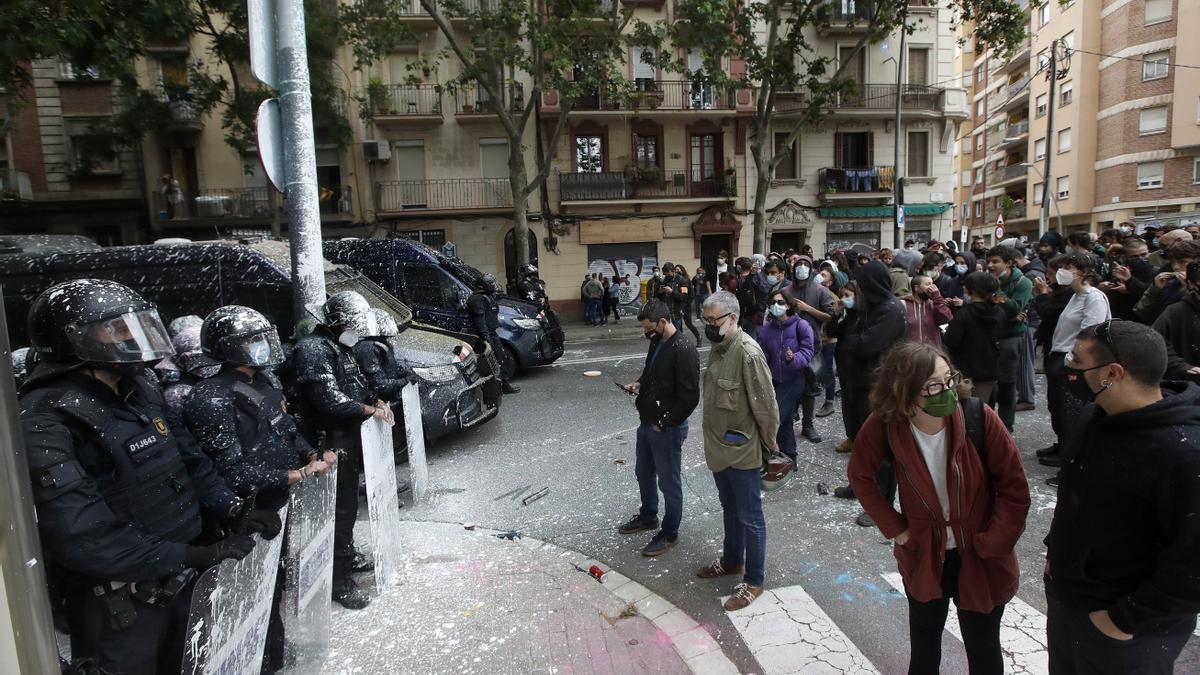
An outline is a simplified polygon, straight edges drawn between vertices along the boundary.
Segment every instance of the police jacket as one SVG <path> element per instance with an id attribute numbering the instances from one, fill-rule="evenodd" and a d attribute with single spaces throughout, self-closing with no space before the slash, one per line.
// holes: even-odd
<path id="1" fill-rule="evenodd" d="M 499 327 L 498 306 L 488 293 L 476 292 L 467 299 L 467 309 L 473 331 L 480 337 L 486 338 Z"/>
<path id="2" fill-rule="evenodd" d="M 306 417 L 324 427 L 356 427 L 369 416 L 363 413 L 362 405 L 376 402 L 376 396 L 371 392 L 351 350 L 332 339 L 324 327 L 319 327 L 316 331 L 301 339 L 294 348 L 293 355 L 297 379 L 303 394 Z"/>
<path id="3" fill-rule="evenodd" d="M 122 379 L 118 393 L 94 378 L 75 371 L 28 388 L 21 400 L 21 419 L 42 544 L 53 561 L 65 569 L 99 580 L 133 582 L 157 579 L 180 573 L 188 545 L 202 533 L 201 515 L 227 519 L 242 503 L 227 487 L 183 424 L 169 414 L 160 389 L 146 374 Z"/>
<path id="4" fill-rule="evenodd" d="M 293 418 L 286 412 L 284 397 L 280 388 L 262 372 L 252 377 L 228 366 L 216 376 L 196 384 L 185 403 L 184 416 L 188 428 L 201 448 L 213 461 L 218 472 L 236 493 L 244 499 L 257 492 L 257 508 L 276 510 L 286 503 L 288 490 L 288 471 L 303 467 L 316 452 L 300 434 Z"/>
<path id="5" fill-rule="evenodd" d="M 395 356 L 389 344 L 383 339 L 372 338 L 359 341 L 353 349 L 354 356 L 367 380 L 369 388 L 385 400 L 390 401 L 398 400 L 410 374 L 407 369 Z"/>

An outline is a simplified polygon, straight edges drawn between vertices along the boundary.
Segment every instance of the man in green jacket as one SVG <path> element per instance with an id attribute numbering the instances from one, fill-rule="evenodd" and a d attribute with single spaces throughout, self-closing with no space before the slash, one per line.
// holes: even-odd
<path id="1" fill-rule="evenodd" d="M 728 611 L 743 609 L 762 594 L 765 573 L 766 527 L 762 506 L 760 476 L 764 450 L 777 450 L 775 439 L 780 420 L 769 369 L 761 349 L 753 337 L 739 328 L 739 303 L 735 294 L 720 290 L 705 300 L 702 309 L 706 337 L 713 345 L 704 377 L 703 400 L 703 431 L 706 462 L 714 476 L 724 517 L 724 544 L 722 557 L 697 572 L 698 577 L 708 579 L 737 574 L 744 575 L 723 606 Z"/>
<path id="2" fill-rule="evenodd" d="M 996 387 L 999 415 L 1007 428 L 1012 432 L 1015 416 L 1016 391 L 1022 343 L 1028 327 L 1027 310 L 1032 298 L 1032 283 L 1017 267 L 1018 254 L 1014 248 L 997 244 L 987 252 L 987 269 L 999 282 L 1000 288 L 993 300 L 1004 312 L 1007 323 L 1001 334 L 998 359 L 999 372 Z"/>

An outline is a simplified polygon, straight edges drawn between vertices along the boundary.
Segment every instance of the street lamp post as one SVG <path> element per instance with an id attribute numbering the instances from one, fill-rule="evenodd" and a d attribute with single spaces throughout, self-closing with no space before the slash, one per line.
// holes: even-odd
<path id="1" fill-rule="evenodd" d="M 1043 200 L 1039 207 L 1044 212 L 1045 195 L 1051 188 L 1041 171 L 1033 164 L 1029 162 L 1022 162 L 1018 165 L 1026 167 L 1035 171 L 1042 182 L 1044 191 Z M 1049 195 L 1053 204 L 1058 227 L 1058 231 L 1061 236 L 1064 232 L 1060 208 L 1056 194 L 1050 191 Z M 1044 235 L 1046 230 L 1045 225 L 1046 219 L 1043 213 L 1039 213 L 1039 238 Z"/>

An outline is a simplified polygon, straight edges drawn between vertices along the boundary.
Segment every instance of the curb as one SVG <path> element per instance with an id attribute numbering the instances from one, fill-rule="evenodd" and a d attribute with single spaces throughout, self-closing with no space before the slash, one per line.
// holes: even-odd
<path id="1" fill-rule="evenodd" d="M 700 624 L 684 611 L 639 583 L 610 568 L 604 575 L 602 584 L 609 592 L 634 606 L 640 614 L 666 635 L 674 649 L 692 673 L 699 675 L 720 675 L 728 673 L 736 675 L 740 672 L 734 663 L 727 657 L 718 643 Z M 538 539 L 522 535 L 516 542 L 532 550 L 550 551 L 568 559 L 587 570 L 593 563 L 609 567 L 601 561 L 584 557 L 581 553 Z M 500 535 L 500 531 L 474 526 L 471 531 Z"/>

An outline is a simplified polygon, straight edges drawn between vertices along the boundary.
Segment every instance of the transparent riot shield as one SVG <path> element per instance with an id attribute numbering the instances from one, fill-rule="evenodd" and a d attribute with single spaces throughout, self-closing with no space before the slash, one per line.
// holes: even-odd
<path id="1" fill-rule="evenodd" d="M 377 586 L 381 590 L 390 585 L 399 573 L 402 548 L 398 536 L 400 521 L 396 475 L 393 452 L 391 428 L 381 420 L 373 417 L 362 423 L 361 431 L 362 436 L 364 471 L 375 568 L 374 572 Z"/>
<path id="2" fill-rule="evenodd" d="M 416 384 L 410 382 L 402 390 L 402 420 L 406 432 L 408 461 L 413 503 L 418 503 L 422 501 L 428 487 L 428 469 L 425 451 L 422 414 L 419 391 Z"/>
<path id="3" fill-rule="evenodd" d="M 255 675 L 260 672 L 284 537 L 279 535 L 269 542 L 255 534 L 256 545 L 249 555 L 240 561 L 226 560 L 205 572 L 196 582 L 190 608 L 182 671 L 186 675 L 210 674 Z M 287 522 L 287 506 L 279 511 L 282 521 Z"/>
<path id="4" fill-rule="evenodd" d="M 302 664 L 323 664 L 329 645 L 328 620 L 331 602 L 335 500 L 338 465 L 336 463 L 326 475 L 302 481 L 291 488 L 289 498 L 289 516 L 284 555 L 285 583 L 282 612 L 288 646 L 294 656 L 298 672 L 306 672 Z"/>

